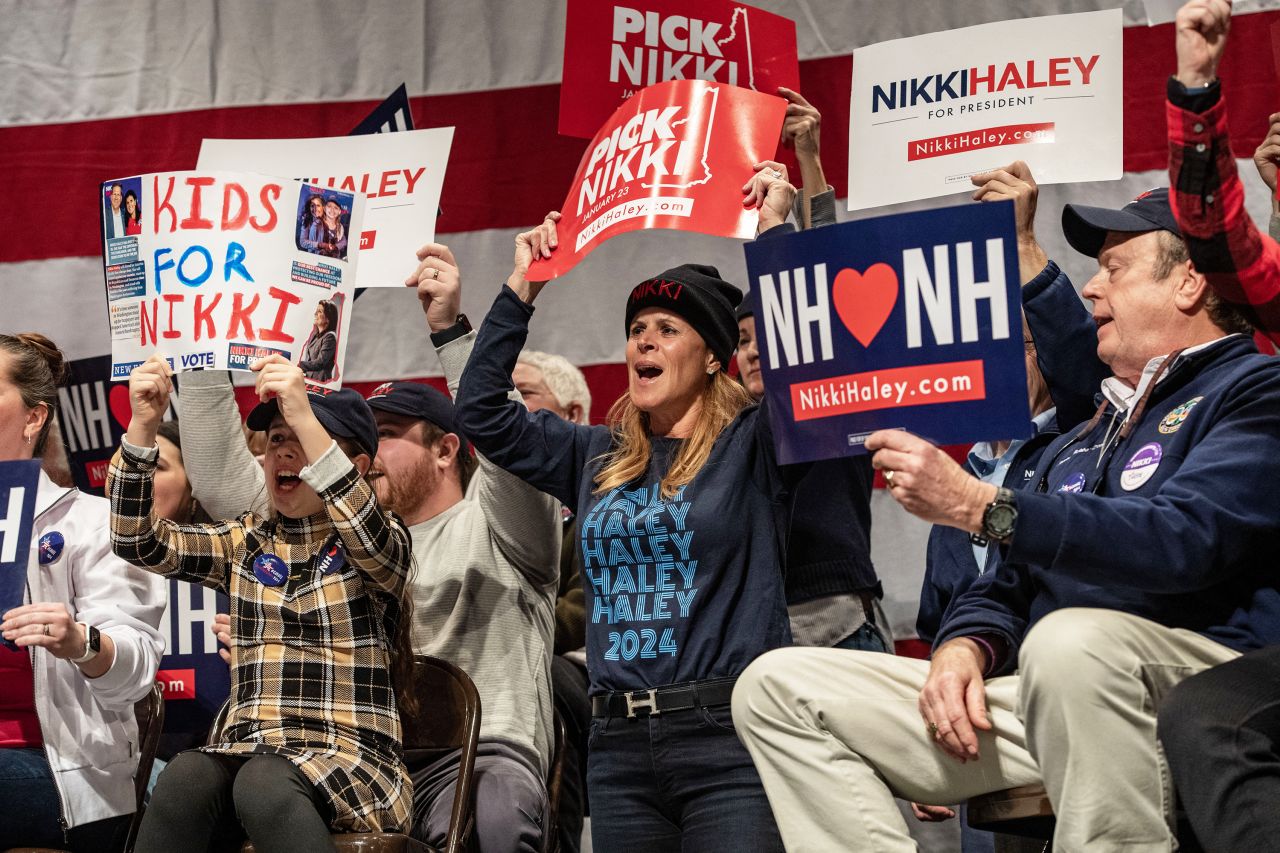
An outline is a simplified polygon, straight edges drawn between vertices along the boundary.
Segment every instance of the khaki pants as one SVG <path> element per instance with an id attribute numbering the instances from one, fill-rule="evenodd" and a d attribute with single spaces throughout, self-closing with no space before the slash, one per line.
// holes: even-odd
<path id="1" fill-rule="evenodd" d="M 916 704 L 929 670 L 928 662 L 855 651 L 790 648 L 764 654 L 741 675 L 733 696 L 734 723 L 758 768 L 788 851 L 915 851 L 893 796 L 930 804 L 955 804 L 978 794 L 1043 782 L 1058 815 L 1055 851 L 1167 851 L 1175 849 L 1170 780 L 1155 739 L 1156 709 L 1169 690 L 1185 677 L 1238 656 L 1237 652 L 1190 631 L 1168 628 L 1115 610 L 1071 609 L 1054 612 L 1038 623 L 1021 646 L 1018 675 L 990 679 L 985 684 L 992 731 L 979 733 L 980 759 L 963 764 L 943 753 L 930 739 Z"/>

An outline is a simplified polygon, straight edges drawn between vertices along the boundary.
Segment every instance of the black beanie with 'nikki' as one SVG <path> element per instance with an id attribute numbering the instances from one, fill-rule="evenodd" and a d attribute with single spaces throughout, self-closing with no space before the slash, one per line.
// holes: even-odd
<path id="1" fill-rule="evenodd" d="M 726 370 L 737 343 L 738 329 L 734 311 L 744 297 L 737 287 L 723 280 L 715 266 L 683 264 L 635 286 L 628 299 L 624 325 L 629 332 L 632 321 L 639 311 L 652 307 L 665 308 L 678 315 L 697 331 L 719 361 L 722 370 Z"/>

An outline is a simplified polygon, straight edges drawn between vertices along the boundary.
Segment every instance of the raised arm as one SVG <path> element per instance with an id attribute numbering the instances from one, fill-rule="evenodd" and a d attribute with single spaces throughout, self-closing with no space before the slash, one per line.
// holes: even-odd
<path id="1" fill-rule="evenodd" d="M 777 93 L 788 101 L 782 132 L 782 145 L 793 149 L 800 169 L 801 188 L 794 202 L 795 221 L 802 230 L 834 224 L 836 220 L 833 188 L 827 184 L 820 157 L 820 137 L 821 113 L 798 92 L 780 86 Z"/>
<path id="2" fill-rule="evenodd" d="M 479 467 L 474 494 L 482 506 L 491 534 L 506 557 L 535 585 L 543 586 L 557 583 L 561 541 L 561 505 L 557 500 L 494 464 L 482 452 L 477 454 Z M 476 336 L 474 331 L 440 344 L 440 334 L 454 326 L 461 302 L 461 275 L 455 257 L 446 245 L 431 242 L 418 251 L 419 265 L 415 273 L 418 293 L 451 394 L 456 399 L 460 380 L 474 347 Z M 508 397 L 523 408 L 520 396 L 513 388 Z"/>
<path id="3" fill-rule="evenodd" d="M 594 443 L 598 452 L 607 449 L 607 434 L 604 428 L 573 425 L 544 410 L 530 414 L 519 401 L 512 399 L 512 370 L 527 338 L 528 323 L 533 311 L 532 302 L 545 283 L 524 281 L 529 262 L 538 251 L 548 258 L 556 243 L 555 224 L 560 215 L 550 215 L 539 227 L 518 236 L 514 270 L 481 325 L 470 357 L 461 376 L 456 396 L 456 415 L 459 426 L 478 451 L 495 464 L 538 489 L 549 494 L 576 511 L 579 486 Z"/>
<path id="4" fill-rule="evenodd" d="M 253 368 L 258 374 L 257 391 L 260 399 L 277 399 L 280 416 L 297 439 L 308 462 L 299 473 L 300 478 L 319 495 L 342 543 L 349 562 L 362 574 L 366 587 L 399 598 L 407 581 L 412 562 L 409 535 L 400 519 L 381 510 L 372 490 L 352 460 L 348 458 L 313 413 L 301 368 L 276 355 L 255 363 Z M 357 457 L 366 467 L 372 460 L 363 453 Z"/>
<path id="5" fill-rule="evenodd" d="M 1280 244 L 1259 232 L 1244 208 L 1244 193 L 1230 145 L 1226 110 L 1217 73 L 1230 24 L 1230 3 L 1225 0 L 1194 0 L 1180 9 L 1175 24 L 1178 72 L 1168 83 L 1167 123 L 1170 151 L 1171 203 L 1194 264 L 1222 299 L 1251 310 L 1253 321 L 1274 341 L 1280 341 Z"/>
<path id="6" fill-rule="evenodd" d="M 264 473 L 244 440 L 241 418 L 228 371 L 198 371 L 184 374 L 181 381 L 181 415 L 179 425 L 183 449 L 183 461 L 193 494 L 203 508 L 216 520 L 235 519 L 247 511 L 264 518 L 270 511 Z"/>
<path id="7" fill-rule="evenodd" d="M 121 448 L 111 460 L 106 485 L 111 504 L 111 542 L 115 554 L 130 564 L 155 573 L 215 588 L 225 588 L 226 572 L 235 549 L 243 539 L 243 527 L 237 523 L 180 526 L 156 515 L 153 503 L 154 473 L 159 452 L 155 440 L 157 426 L 167 406 L 172 387 L 172 371 L 162 359 L 153 356 L 130 373 L 129 392 L 132 417 Z"/>
<path id="8" fill-rule="evenodd" d="M 971 180 L 978 187 L 972 198 L 981 202 L 1012 200 L 1015 206 L 1015 220 L 1024 320 L 1035 344 L 1038 364 L 1056 408 L 1058 425 L 1064 429 L 1089 419 L 1095 410 L 1094 400 L 1103 379 L 1110 375 L 1110 369 L 1097 358 L 1096 326 L 1067 277 L 1042 249 L 1035 234 L 1035 220 L 1038 207 L 1038 187 L 1028 166 L 1023 161 L 1016 161 L 1003 168 L 974 175 Z"/>

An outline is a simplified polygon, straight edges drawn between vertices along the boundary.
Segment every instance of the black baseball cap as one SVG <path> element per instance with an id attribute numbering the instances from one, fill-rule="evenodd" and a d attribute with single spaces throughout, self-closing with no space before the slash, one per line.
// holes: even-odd
<path id="1" fill-rule="evenodd" d="M 1181 237 L 1181 233 L 1171 208 L 1168 187 L 1160 187 L 1143 193 L 1119 210 L 1068 204 L 1063 208 L 1062 225 L 1065 237 L 1072 248 L 1092 258 L 1098 256 L 1109 232 L 1136 233 L 1165 230 Z"/>
<path id="2" fill-rule="evenodd" d="M 372 458 L 376 455 L 378 447 L 378 430 L 370 407 L 357 391 L 345 388 L 325 394 L 308 391 L 308 398 L 316 418 L 331 436 L 349 439 Z M 278 399 L 274 398 L 256 406 L 250 413 L 246 421 L 249 429 L 263 431 L 269 428 L 279 409 Z"/>
<path id="3" fill-rule="evenodd" d="M 422 383 L 406 381 L 394 381 L 381 384 L 371 392 L 366 402 L 373 409 L 399 415 L 428 421 L 447 433 L 457 434 L 460 441 L 460 452 L 469 452 L 467 441 L 456 425 L 454 408 L 451 398 L 433 387 Z"/>

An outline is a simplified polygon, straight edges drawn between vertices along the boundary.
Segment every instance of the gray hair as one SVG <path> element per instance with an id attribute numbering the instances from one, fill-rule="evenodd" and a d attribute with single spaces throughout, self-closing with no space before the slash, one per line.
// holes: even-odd
<path id="1" fill-rule="evenodd" d="M 542 372 L 543 379 L 561 407 L 567 411 L 575 402 L 582 408 L 576 422 L 589 425 L 589 415 L 591 407 L 591 394 L 583 373 L 563 356 L 527 349 L 519 354 L 517 363 L 523 363 Z"/>

